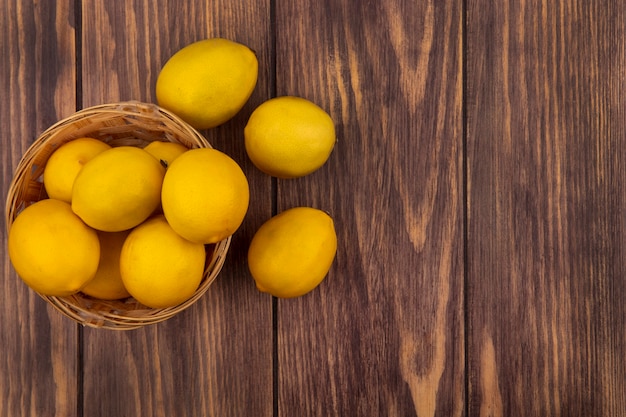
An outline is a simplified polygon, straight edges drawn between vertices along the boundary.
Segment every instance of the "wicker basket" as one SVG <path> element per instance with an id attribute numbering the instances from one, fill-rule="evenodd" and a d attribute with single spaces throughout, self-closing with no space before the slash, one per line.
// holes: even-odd
<path id="1" fill-rule="evenodd" d="M 153 141 L 165 141 L 178 142 L 189 148 L 211 147 L 208 141 L 198 132 L 173 114 L 155 105 L 137 102 L 121 102 L 87 108 L 55 124 L 41 134 L 26 152 L 18 165 L 8 192 L 5 213 L 7 231 L 21 210 L 33 203 L 47 197 L 42 182 L 43 171 L 48 158 L 60 145 L 80 137 L 93 137 L 114 146 L 127 145 L 142 147 Z M 92 327 L 119 330 L 128 330 L 163 321 L 171 317 L 195 303 L 207 290 L 222 268 L 231 240 L 228 238 L 213 245 L 206 245 L 207 257 L 203 279 L 192 297 L 178 306 L 160 309 L 146 307 L 132 298 L 111 301 L 92 298 L 80 292 L 71 296 L 59 297 L 39 295 L 63 314 L 81 324 Z"/>

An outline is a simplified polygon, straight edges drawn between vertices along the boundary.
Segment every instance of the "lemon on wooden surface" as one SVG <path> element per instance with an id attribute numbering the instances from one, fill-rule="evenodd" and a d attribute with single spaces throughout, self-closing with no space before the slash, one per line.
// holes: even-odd
<path id="1" fill-rule="evenodd" d="M 312 173 L 325 163 L 333 150 L 336 139 L 334 124 L 328 113 L 318 106 L 310 101 L 300 97 L 282 96 L 265 101 L 253 111 L 244 130 L 245 148 L 250 159 L 258 169 L 270 175 L 280 178 L 296 178 Z"/>
<path id="2" fill-rule="evenodd" d="M 62 145 L 53 152 L 48 160 L 44 169 L 43 180 L 45 189 L 49 197 L 67 202 L 71 202 L 72 189 L 75 178 L 85 164 L 95 156 L 104 151 L 111 148 L 108 144 L 99 140 L 92 138 L 84 137 L 73 140 Z"/>
<path id="3" fill-rule="evenodd" d="M 165 163 L 166 167 L 170 165 L 173 160 L 189 149 L 180 143 L 172 142 L 154 141 L 150 143 L 146 147 L 142 148 L 149 153 L 158 160 Z"/>
<path id="4" fill-rule="evenodd" d="M 156 97 L 159 105 L 177 115 L 197 129 L 205 129 L 215 127 L 229 120 L 242 108 L 249 98 L 256 85 L 258 74 L 258 61 L 254 52 L 245 45 L 224 38 L 211 38 L 189 44 L 174 54 L 163 66 L 156 81 Z"/>
<path id="5" fill-rule="evenodd" d="M 100 244 L 100 261 L 95 275 L 81 291 L 86 294 L 93 297 L 105 300 L 113 300 L 126 298 L 130 296 L 123 283 L 120 271 L 120 258 L 121 250 L 130 230 L 118 232 L 97 232 Z"/>
<path id="6" fill-rule="evenodd" d="M 139 224 L 149 217 L 159 205 L 161 189 L 165 169 L 158 160 L 141 148 L 129 146 L 121 146 L 112 148 L 99 154 L 86 164 L 75 179 L 72 196 L 72 209 L 85 223 L 94 228 L 102 231 L 115 232 L 129 229 Z"/>
<path id="7" fill-rule="evenodd" d="M 308 207 L 295 207 L 278 214 L 267 221 L 257 230 L 250 244 L 248 252 L 248 263 L 249 269 L 258 289 L 277 297 L 290 298 L 304 295 L 318 286 L 326 276 L 336 255 L 337 239 L 333 219 L 323 211 Z"/>
<path id="8" fill-rule="evenodd" d="M 120 259 L 120 269 L 123 282 L 126 288 L 135 299 L 146 306 L 154 308 L 163 308 L 175 306 L 183 302 L 192 296 L 198 287 L 203 277 L 206 254 L 204 245 L 190 242 L 182 237 L 173 230 L 162 215 L 158 215 L 147 220 L 132 230 L 128 236 L 122 248 Z"/>
<path id="9" fill-rule="evenodd" d="M 60 200 L 52 199 L 45 199 L 32 204 L 19 213 L 10 227 L 8 239 L 8 248 L 10 259 L 17 273 L 27 285 L 40 294 L 52 296 L 66 296 L 77 292 L 94 277 L 98 266 L 100 253 L 99 242 L 96 231 L 90 228 L 77 216 L 73 213 L 69 204 Z"/>
<path id="10" fill-rule="evenodd" d="M 176 159 L 168 168 L 163 181 L 162 192 L 162 206 L 165 217 L 174 230 L 185 238 L 193 242 L 207 244 L 218 242 L 232 235 L 240 226 L 247 212 L 249 201 L 249 188 L 246 176 L 236 162 L 223 152 L 209 148 L 198 148 L 187 151 Z"/>

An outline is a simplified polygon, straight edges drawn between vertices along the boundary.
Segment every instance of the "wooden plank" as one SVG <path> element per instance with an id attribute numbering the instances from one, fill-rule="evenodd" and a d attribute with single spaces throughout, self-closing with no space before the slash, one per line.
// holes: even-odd
<path id="1" fill-rule="evenodd" d="M 623 2 L 577 0 L 565 2 L 535 1 L 501 2 L 467 1 L 467 137 L 469 186 L 468 259 L 468 352 L 469 398 L 468 415 L 513 416 L 542 415 L 626 416 L 626 372 L 623 359 L 626 354 L 626 282 L 626 261 L 625 185 L 626 105 L 625 7 Z"/>
<path id="2" fill-rule="evenodd" d="M 327 279 L 316 290 L 301 298 L 278 301 L 278 357 L 279 415 L 334 416 L 363 415 L 408 416 L 461 416 L 464 408 L 463 278 L 462 87 L 462 3 L 453 1 L 393 1 L 363 3 L 357 0 L 334 1 L 276 1 L 277 67 L 277 95 L 301 95 L 327 109 L 336 122 L 339 140 L 328 162 L 318 171 L 304 178 L 278 182 L 278 211 L 302 204 L 327 210 L 335 219 L 339 242 L 338 256 Z"/>
<path id="3" fill-rule="evenodd" d="M 154 87 L 160 68 L 173 53 L 191 42 L 213 36 L 223 36 L 246 44 L 258 52 L 260 73 L 257 87 L 247 106 L 231 122 L 205 133 L 214 146 L 230 155 L 241 164 L 249 179 L 251 191 L 251 206 L 243 226 L 235 235 L 226 263 L 217 281 L 199 302 L 173 319 L 144 329 L 121 333 L 85 329 L 84 415 L 268 416 L 272 414 L 272 301 L 256 292 L 244 261 L 248 243 L 256 229 L 271 212 L 270 179 L 255 171 L 245 155 L 243 144 L 243 127 L 253 108 L 269 96 L 272 70 L 268 1 L 251 5 L 244 1 L 144 1 L 112 2 L 104 0 L 83 1 L 83 59 L 82 86 L 84 106 L 122 100 L 139 100 L 155 102 Z"/>
<path id="4" fill-rule="evenodd" d="M 67 116 L 75 111 L 75 68 L 74 13 L 69 2 L 48 2 L 34 6 L 31 1 L 1 0 L 0 5 L 0 53 L 3 58 L 0 62 L 0 83 L 3 93 L 3 104 L 0 109 L 2 172 L 1 195 L 6 197 L 12 176 L 23 154 L 41 132 L 59 119 Z M 3 214 L 1 232 L 3 255 L 0 261 L 1 277 L 0 330 L 0 416 L 76 416 L 77 382 L 77 325 L 64 318 L 19 280 L 11 265 L 6 248 L 7 234 Z"/>

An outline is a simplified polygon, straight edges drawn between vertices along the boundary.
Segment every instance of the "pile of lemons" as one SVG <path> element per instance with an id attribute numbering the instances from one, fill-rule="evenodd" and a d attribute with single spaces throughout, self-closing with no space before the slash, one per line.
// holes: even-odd
<path id="1" fill-rule="evenodd" d="M 85 137 L 70 141 L 55 150 L 46 164 L 43 180 L 48 197 L 27 207 L 18 214 L 9 231 L 8 246 L 10 259 L 17 273 L 32 288 L 43 295 L 66 296 L 80 291 L 92 297 L 109 300 L 133 297 L 146 306 L 160 308 L 175 306 L 190 298 L 200 285 L 204 272 L 208 245 L 216 243 L 234 234 L 245 218 L 250 198 L 248 182 L 240 166 L 224 152 L 209 148 L 189 149 L 175 142 L 152 142 L 143 148 L 131 146 L 112 146 L 99 140 Z M 164 65 L 157 79 L 156 92 L 159 105 L 173 112 L 197 129 L 207 129 L 223 124 L 239 112 L 249 98 L 257 83 L 258 63 L 255 53 L 245 45 L 223 38 L 212 38 L 190 44 L 173 55 Z M 310 292 L 325 278 L 335 258 L 337 241 L 333 220 L 326 212 L 310 207 L 294 207 L 268 219 L 253 236 L 248 253 L 248 266 L 258 289 L 278 297 L 296 297 Z M 333 121 L 324 110 L 304 98 L 285 96 L 267 100 L 253 111 L 244 130 L 245 149 L 252 163 L 266 174 L 281 178 L 294 178 L 309 174 L 321 167 L 330 156 L 336 139 Z"/>
<path id="2" fill-rule="evenodd" d="M 171 142 L 153 142 L 144 148 L 129 146 L 114 147 L 93 138 L 80 138 L 63 144 L 50 156 L 44 171 L 44 186 L 49 198 L 34 203 L 19 213 L 10 229 L 8 244 L 10 258 L 18 274 L 31 287 L 44 295 L 65 296 L 81 291 L 96 298 L 111 300 L 132 296 L 149 307 L 162 308 L 177 305 L 192 296 L 202 280 L 206 256 L 205 245 L 216 243 L 234 233 L 242 222 L 248 209 L 249 192 L 247 179 L 238 164 L 227 155 L 215 149 L 203 148 L 189 150 L 180 144 Z"/>

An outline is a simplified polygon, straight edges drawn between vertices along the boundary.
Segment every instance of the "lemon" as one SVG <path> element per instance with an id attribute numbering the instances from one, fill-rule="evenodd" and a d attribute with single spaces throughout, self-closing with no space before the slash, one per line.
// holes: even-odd
<path id="1" fill-rule="evenodd" d="M 139 224 L 149 217 L 159 205 L 161 188 L 165 169 L 157 159 L 142 149 L 130 146 L 121 146 L 112 148 L 99 154 L 86 164 L 75 179 L 72 196 L 72 209 L 85 223 L 94 228 L 102 231 L 115 232 L 129 229 Z"/>
<path id="2" fill-rule="evenodd" d="M 232 235 L 242 223 L 248 208 L 249 200 L 249 187 L 245 175 L 238 164 L 229 156 L 218 150 L 209 148 L 199 148 L 189 150 L 177 158 L 168 168 L 163 181 L 162 192 L 162 206 L 164 215 L 173 229 L 183 237 L 193 242 L 206 244 L 215 243 Z"/>
<path id="3" fill-rule="evenodd" d="M 153 141 L 143 148 L 145 151 L 149 153 L 159 161 L 163 161 L 166 167 L 170 165 L 173 160 L 188 150 L 184 145 L 175 142 L 171 142 Z"/>
<path id="4" fill-rule="evenodd" d="M 315 104 L 301 97 L 283 96 L 265 101 L 253 111 L 244 130 L 245 148 L 250 159 L 258 169 L 270 175 L 280 178 L 295 178 L 309 174 L 320 168 L 328 159 L 334 147 L 336 140 L 334 124 L 329 114 Z"/>
<path id="5" fill-rule="evenodd" d="M 86 294 L 93 297 L 105 300 L 115 300 L 129 297 L 130 295 L 123 285 L 120 270 L 120 256 L 121 250 L 126 238 L 130 232 L 129 230 L 118 232 L 97 232 L 100 244 L 100 259 L 98 268 L 94 277 L 81 291 Z"/>
<path id="6" fill-rule="evenodd" d="M 171 111 L 197 129 L 206 129 L 220 125 L 232 118 L 243 106 L 249 98 L 256 85 L 258 74 L 258 61 L 254 52 L 245 45 L 224 38 L 211 38 L 192 43 L 179 50 L 164 64 L 157 78 L 156 85 L 156 97 L 159 105 Z"/>
<path id="7" fill-rule="evenodd" d="M 62 145 L 52 153 L 45 166 L 43 177 L 44 186 L 49 197 L 67 202 L 71 202 L 72 189 L 75 178 L 84 165 L 95 156 L 104 151 L 111 148 L 108 144 L 96 139 L 84 137 L 73 140 Z"/>
<path id="8" fill-rule="evenodd" d="M 52 296 L 66 296 L 77 292 L 94 277 L 98 266 L 100 250 L 98 237 L 95 231 L 87 226 L 72 211 L 68 203 L 54 199 L 45 199 L 30 205 L 17 215 L 9 231 L 8 242 L 9 257 L 17 273 L 27 285 L 40 294 Z"/>
<path id="9" fill-rule="evenodd" d="M 318 286 L 326 276 L 336 255 L 337 239 L 333 220 L 326 212 L 308 207 L 295 207 L 278 214 L 267 221 L 257 230 L 250 244 L 248 252 L 248 263 L 249 269 L 258 289 L 277 297 L 288 298 L 304 295 Z"/>
<path id="10" fill-rule="evenodd" d="M 156 308 L 164 308 L 178 305 L 192 296 L 198 287 L 203 277 L 206 254 L 204 245 L 190 242 L 173 231 L 163 216 L 159 215 L 149 219 L 131 231 L 122 248 L 120 259 L 120 269 L 123 282 L 130 294 L 139 302 L 149 307 Z"/>

